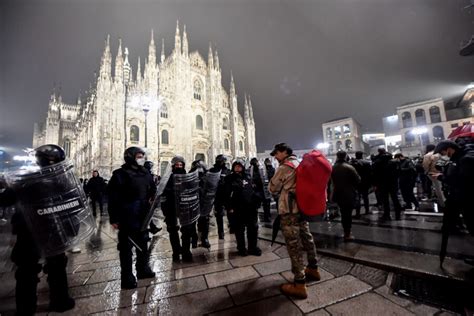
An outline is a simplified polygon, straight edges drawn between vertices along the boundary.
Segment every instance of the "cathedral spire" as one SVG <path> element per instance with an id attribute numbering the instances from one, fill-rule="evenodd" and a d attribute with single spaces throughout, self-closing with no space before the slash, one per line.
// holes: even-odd
<path id="1" fill-rule="evenodd" d="M 220 70 L 219 58 L 217 49 L 216 48 L 215 55 L 215 66 L 216 70 Z"/>
<path id="2" fill-rule="evenodd" d="M 250 118 L 251 121 L 254 125 L 254 115 L 253 108 L 250 95 L 248 95 L 248 103 Z"/>
<path id="3" fill-rule="evenodd" d="M 162 38 L 162 42 L 161 53 L 161 62 L 162 64 L 165 60 L 165 55 L 164 42 L 164 38 Z"/>
<path id="4" fill-rule="evenodd" d="M 50 97 L 50 101 L 52 102 L 56 102 L 56 83 L 54 83 L 53 86 Z"/>
<path id="5" fill-rule="evenodd" d="M 123 67 L 123 74 L 124 84 L 127 85 L 128 85 L 131 80 L 132 72 L 131 66 L 129 62 L 128 55 L 129 57 L 129 52 L 127 47 L 126 46 L 124 51 L 125 57 L 125 59 Z"/>
<path id="6" fill-rule="evenodd" d="M 249 106 L 247 98 L 247 94 L 245 92 L 244 95 L 244 121 L 246 125 L 250 119 L 250 115 Z"/>
<path id="7" fill-rule="evenodd" d="M 235 87 L 233 75 L 232 70 L 231 71 L 231 78 L 230 89 L 230 93 L 233 95 L 235 95 Z"/>
<path id="8" fill-rule="evenodd" d="M 76 101 L 77 105 L 81 105 L 82 101 L 81 103 L 81 90 L 79 90 L 77 101 L 77 103 Z"/>
<path id="9" fill-rule="evenodd" d="M 214 67 L 213 58 L 214 60 L 213 56 L 212 45 L 210 41 L 209 43 L 208 60 L 208 67 L 211 69 L 215 68 Z"/>
<path id="10" fill-rule="evenodd" d="M 177 54 L 181 54 L 181 40 L 179 26 L 179 20 L 177 20 L 176 30 L 175 37 L 175 53 Z"/>
<path id="11" fill-rule="evenodd" d="M 119 42 L 118 51 L 115 61 L 115 81 L 118 83 L 122 83 L 123 81 L 123 75 L 124 69 L 123 71 L 123 66 L 122 47 L 122 40 L 123 39 L 119 38 Z"/>
<path id="12" fill-rule="evenodd" d="M 152 28 L 151 33 L 151 38 L 149 46 L 148 55 L 148 61 L 151 65 L 152 68 L 154 68 L 156 64 L 156 49 L 154 39 L 154 33 Z"/>
<path id="13" fill-rule="evenodd" d="M 183 49 L 182 47 L 183 55 L 186 57 L 188 57 L 189 54 L 188 43 L 187 35 L 186 30 L 186 25 L 184 25 L 183 36 Z"/>
<path id="14" fill-rule="evenodd" d="M 111 77 L 111 69 L 112 65 L 111 61 L 110 42 L 110 35 L 108 34 L 105 42 L 105 46 L 102 58 L 101 57 L 100 76 L 102 79 L 106 79 Z"/>
<path id="15" fill-rule="evenodd" d="M 136 78 L 137 84 L 138 86 L 141 82 L 142 76 L 141 69 L 141 65 L 140 56 L 138 56 L 138 60 L 137 71 Z"/>

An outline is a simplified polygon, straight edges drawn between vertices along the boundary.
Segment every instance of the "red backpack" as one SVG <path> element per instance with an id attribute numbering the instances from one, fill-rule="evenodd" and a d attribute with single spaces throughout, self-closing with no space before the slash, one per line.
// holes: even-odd
<path id="1" fill-rule="evenodd" d="M 327 185 L 331 176 L 332 168 L 330 163 L 320 151 L 316 150 L 312 150 L 311 152 L 305 154 L 302 160 L 296 168 L 296 198 L 298 207 L 302 214 L 309 216 L 315 216 L 324 213 L 326 209 L 327 191 Z M 296 167 L 291 163 L 285 163 L 294 169 Z"/>

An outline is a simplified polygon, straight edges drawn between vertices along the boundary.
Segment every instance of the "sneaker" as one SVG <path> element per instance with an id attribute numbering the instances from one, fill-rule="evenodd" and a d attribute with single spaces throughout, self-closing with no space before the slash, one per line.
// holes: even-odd
<path id="1" fill-rule="evenodd" d="M 122 279 L 121 282 L 121 288 L 124 289 L 135 289 L 137 287 L 137 283 L 135 279 L 135 278 L 131 279 Z"/>
<path id="2" fill-rule="evenodd" d="M 144 269 L 144 271 L 137 272 L 137 279 L 143 279 L 154 278 L 156 274 L 152 271 L 150 267 L 148 267 Z"/>
<path id="3" fill-rule="evenodd" d="M 79 247 L 75 247 L 71 249 L 71 253 L 80 253 L 81 252 L 81 248 Z"/>

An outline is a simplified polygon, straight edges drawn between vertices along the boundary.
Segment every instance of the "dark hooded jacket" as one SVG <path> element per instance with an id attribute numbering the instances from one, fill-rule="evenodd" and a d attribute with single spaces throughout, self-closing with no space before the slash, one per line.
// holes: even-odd
<path id="1" fill-rule="evenodd" d="M 385 153 L 374 156 L 372 167 L 374 185 L 378 187 L 385 188 L 398 188 L 399 167 L 398 162 L 392 159 L 392 155 L 389 153 Z"/>
<path id="2" fill-rule="evenodd" d="M 85 187 L 85 191 L 92 197 L 98 197 L 102 196 L 102 195 L 106 189 L 106 185 L 104 179 L 99 175 L 96 177 L 91 177 L 88 181 Z"/>
<path id="3" fill-rule="evenodd" d="M 221 166 L 221 165 L 216 164 L 208 171 L 213 173 L 221 171 L 220 178 L 214 202 L 215 205 L 219 205 L 222 206 L 225 202 L 225 177 L 231 173 L 231 172 L 225 165 Z"/>
<path id="4" fill-rule="evenodd" d="M 107 187 L 108 199 L 108 210 L 111 224 L 118 223 L 121 229 L 130 230 L 139 230 L 150 207 L 150 201 L 154 196 L 156 192 L 156 186 L 150 173 L 144 167 L 125 163 L 122 167 L 114 171 Z"/>
<path id="5" fill-rule="evenodd" d="M 234 210 L 235 214 L 240 215 L 247 215 L 252 216 L 256 214 L 258 206 L 261 202 L 259 195 L 256 192 L 251 179 L 245 171 L 244 166 L 238 162 L 233 163 L 232 170 L 236 164 L 240 164 L 243 169 L 242 173 L 237 173 L 233 172 L 225 177 L 224 188 L 225 186 L 225 206 L 227 210 Z"/>

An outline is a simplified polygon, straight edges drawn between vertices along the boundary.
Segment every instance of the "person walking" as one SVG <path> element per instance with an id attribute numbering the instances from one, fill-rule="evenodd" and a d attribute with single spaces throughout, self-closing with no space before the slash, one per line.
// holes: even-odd
<path id="1" fill-rule="evenodd" d="M 124 155 L 125 164 L 118 169 L 114 170 L 107 188 L 108 192 L 108 210 L 111 224 L 114 229 L 118 229 L 118 246 L 121 271 L 121 285 L 122 289 L 132 289 L 137 287 L 137 282 L 132 270 L 133 259 L 132 248 L 136 248 L 136 270 L 138 279 L 154 278 L 155 274 L 150 267 L 149 263 L 150 255 L 147 243 L 149 239 L 147 230 L 141 232 L 141 229 L 152 200 L 156 192 L 156 186 L 150 173 L 144 168 L 145 160 L 145 153 L 140 147 L 130 147 L 125 150 Z"/>
<path id="2" fill-rule="evenodd" d="M 440 157 L 440 153 L 434 153 L 436 146 L 432 144 L 428 144 L 426 148 L 426 153 L 423 158 L 423 167 L 428 178 L 427 181 L 429 181 L 434 189 L 438 204 L 441 208 L 445 208 L 445 202 L 446 198 L 444 194 L 441 181 L 437 179 L 437 175 L 439 174 L 439 170 L 436 169 L 436 165 Z M 432 190 L 430 185 L 429 192 Z"/>
<path id="3" fill-rule="evenodd" d="M 341 212 L 341 219 L 344 232 L 344 241 L 350 241 L 355 239 L 351 232 L 352 216 L 352 211 L 355 207 L 356 199 L 358 194 L 357 189 L 360 185 L 361 179 L 356 170 L 356 169 L 347 162 L 347 153 L 344 151 L 339 151 L 336 156 L 337 158 L 332 170 L 331 176 L 333 187 L 332 200 L 338 204 Z"/>
<path id="4" fill-rule="evenodd" d="M 419 203 L 414 194 L 414 188 L 416 183 L 417 173 L 414 165 L 411 159 L 407 158 L 402 153 L 398 153 L 393 157 L 399 161 L 399 171 L 400 169 L 399 178 L 399 184 L 402 197 L 405 203 L 403 209 L 412 209 L 412 203 L 415 207 L 414 211 L 419 211 Z"/>
<path id="5" fill-rule="evenodd" d="M 385 150 L 385 148 L 378 148 L 378 155 L 374 156 L 373 165 L 373 172 L 375 189 L 379 191 L 379 196 L 383 205 L 383 213 L 382 220 L 392 220 L 390 213 L 390 208 L 389 197 L 392 201 L 395 209 L 396 220 L 401 220 L 401 205 L 398 198 L 398 181 L 399 171 L 398 162 L 392 159 L 392 155 Z"/>
<path id="6" fill-rule="evenodd" d="M 363 200 L 365 210 L 365 214 L 370 214 L 369 195 L 369 191 L 371 186 L 372 180 L 372 169 L 371 162 L 367 160 L 363 159 L 363 152 L 358 150 L 355 154 L 355 159 L 351 160 L 351 165 L 354 167 L 361 179 L 360 183 L 357 189 L 358 194 L 356 200 L 356 213 L 355 218 L 360 218 L 360 212 Z"/>
<path id="7" fill-rule="evenodd" d="M 99 204 L 99 208 L 101 216 L 103 213 L 103 196 L 106 186 L 103 178 L 99 174 L 98 170 L 94 170 L 91 177 L 87 183 L 86 187 L 86 191 L 88 194 L 91 200 L 92 209 L 94 217 L 96 217 L 96 211 L 97 203 Z"/>
<path id="8" fill-rule="evenodd" d="M 270 155 L 275 157 L 279 162 L 279 166 L 276 171 L 269 184 L 269 190 L 272 195 L 279 195 L 278 211 L 281 221 L 281 229 L 284 237 L 291 263 L 292 271 L 294 275 L 294 283 L 283 284 L 280 288 L 283 294 L 302 299 L 307 298 L 306 277 L 310 280 L 320 281 L 320 276 L 316 254 L 316 249 L 312 235 L 309 229 L 309 223 L 302 217 L 297 205 L 295 196 L 296 184 L 296 168 L 299 164 L 291 148 L 285 143 L 276 144 Z M 304 265 L 304 251 L 307 255 L 308 265 Z"/>
<path id="9" fill-rule="evenodd" d="M 264 212 L 264 222 L 271 222 L 271 198 L 265 198 L 262 203 L 263 208 Z M 269 158 L 264 159 L 264 163 L 266 170 L 268 183 L 274 175 L 275 173 L 275 169 L 272 164 Z"/>

